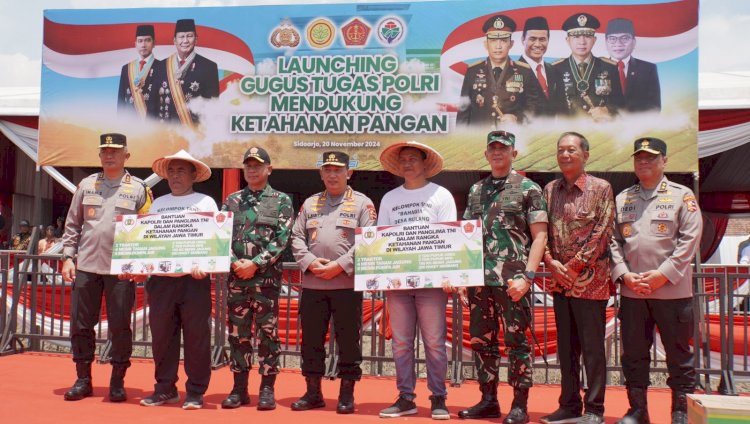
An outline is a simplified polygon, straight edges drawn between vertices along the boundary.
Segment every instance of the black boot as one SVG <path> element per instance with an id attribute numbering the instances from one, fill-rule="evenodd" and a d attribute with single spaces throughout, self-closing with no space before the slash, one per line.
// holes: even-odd
<path id="1" fill-rule="evenodd" d="M 497 397 L 497 391 L 498 383 L 496 379 L 487 383 L 480 383 L 480 390 L 482 394 L 482 397 L 479 403 L 467 409 L 458 412 L 458 417 L 465 419 L 500 418 L 501 414 L 500 407 Z"/>
<path id="2" fill-rule="evenodd" d="M 648 412 L 647 401 L 647 388 L 627 387 L 627 393 L 630 407 L 623 418 L 615 424 L 650 424 L 650 420 Z"/>
<path id="3" fill-rule="evenodd" d="M 258 410 L 273 410 L 276 408 L 276 404 L 274 394 L 274 386 L 276 378 L 276 374 L 272 375 L 266 375 L 262 376 L 259 392 L 259 401 L 257 407 Z"/>
<path id="4" fill-rule="evenodd" d="M 291 405 L 291 409 L 295 411 L 301 411 L 325 407 L 325 403 L 323 399 L 321 388 L 321 376 L 306 376 L 305 378 L 307 389 L 305 394 Z"/>
<path id="5" fill-rule="evenodd" d="M 688 424 L 687 415 L 687 400 L 685 392 L 676 391 L 672 390 L 672 399 L 671 424 Z"/>
<path id="6" fill-rule="evenodd" d="M 342 379 L 341 382 L 336 412 L 339 414 L 350 414 L 354 413 L 355 409 L 354 404 L 354 388 L 356 381 L 349 379 Z"/>
<path id="7" fill-rule="evenodd" d="M 93 391 L 91 373 L 91 363 L 76 363 L 77 379 L 73 386 L 64 395 L 64 399 L 70 401 L 76 401 L 91 396 Z"/>
<path id="8" fill-rule="evenodd" d="M 113 364 L 113 367 L 110 381 L 109 398 L 110 402 L 123 402 L 127 400 L 127 395 L 124 386 L 124 379 L 126 371 L 129 366 L 128 364 Z"/>
<path id="9" fill-rule="evenodd" d="M 248 391 L 248 387 L 249 371 L 244 371 L 233 373 L 234 381 L 234 385 L 232 390 L 228 397 L 220 404 L 223 409 L 233 409 L 238 408 L 242 405 L 246 405 L 250 404 L 250 399 Z"/>
<path id="10" fill-rule="evenodd" d="M 529 391 L 529 388 L 514 388 L 513 392 L 514 396 L 513 401 L 511 406 L 511 410 L 503 421 L 503 424 L 525 424 L 529 422 L 529 417 L 527 411 L 527 407 Z"/>

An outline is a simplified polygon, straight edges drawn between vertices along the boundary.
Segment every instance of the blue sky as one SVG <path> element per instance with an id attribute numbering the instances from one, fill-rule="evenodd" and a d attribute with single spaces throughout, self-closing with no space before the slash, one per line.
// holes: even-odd
<path id="1" fill-rule="evenodd" d="M 0 45 L 0 87 L 39 86 L 42 43 L 42 10 L 47 9 L 149 7 L 176 7 L 296 3 L 311 4 L 343 2 L 336 0 L 295 0 L 291 1 L 235 0 L 229 1 L 207 0 L 131 0 L 127 1 L 113 0 L 0 0 L 3 12 L 0 16 L 0 37 L 3 41 Z M 700 72 L 717 72 L 750 71 L 750 56 L 742 46 L 746 36 L 745 29 L 750 26 L 750 1 L 726 0 L 702 0 L 700 15 L 700 45 L 699 50 Z"/>

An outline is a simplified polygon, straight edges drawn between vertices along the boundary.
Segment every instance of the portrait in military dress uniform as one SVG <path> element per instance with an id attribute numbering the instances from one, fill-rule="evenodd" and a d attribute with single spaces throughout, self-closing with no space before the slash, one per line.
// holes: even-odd
<path id="1" fill-rule="evenodd" d="M 153 25 L 137 25 L 135 39 L 135 47 L 138 55 L 136 59 L 122 66 L 118 91 L 118 114 L 132 113 L 141 118 L 146 118 L 149 103 L 152 99 L 152 93 L 154 89 L 153 79 L 155 70 L 161 61 L 154 58 L 153 51 L 155 40 L 155 33 Z"/>
<path id="2" fill-rule="evenodd" d="M 511 36 L 516 27 L 515 21 L 504 15 L 496 15 L 484 23 L 483 30 L 486 34 L 485 45 L 489 54 L 486 59 L 470 66 L 465 74 L 461 92 L 461 107 L 457 115 L 457 124 L 461 125 L 484 126 L 490 128 L 495 127 L 502 123 L 527 121 L 538 109 L 542 94 L 527 63 L 512 60 L 507 56 L 513 44 Z"/>
<path id="3" fill-rule="evenodd" d="M 620 80 L 615 62 L 607 58 L 594 57 L 591 52 L 596 40 L 595 30 L 601 26 L 596 17 L 586 13 L 579 13 L 568 18 L 563 24 L 563 30 L 567 32 L 566 39 L 571 49 L 571 56 L 552 63 L 556 74 L 558 93 L 556 97 L 559 103 L 557 109 L 562 115 L 589 115 L 597 122 L 611 120 L 617 113 L 623 102 Z"/>
<path id="4" fill-rule="evenodd" d="M 199 118 L 190 106 L 190 102 L 197 98 L 215 98 L 219 96 L 219 88 L 218 67 L 216 63 L 196 53 L 197 35 L 194 19 L 181 19 L 176 22 L 174 40 L 177 51 L 160 63 L 155 72 L 154 81 L 156 85 L 153 90 L 156 98 L 150 103 L 149 114 L 163 122 L 180 122 L 184 125 L 191 127 L 198 123 Z"/>

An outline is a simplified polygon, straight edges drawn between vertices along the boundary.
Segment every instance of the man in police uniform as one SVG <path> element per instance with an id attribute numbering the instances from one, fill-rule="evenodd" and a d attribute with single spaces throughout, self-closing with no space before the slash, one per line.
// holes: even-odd
<path id="1" fill-rule="evenodd" d="M 578 13 L 565 20 L 562 29 L 568 33 L 566 39 L 571 49 L 571 56 L 559 60 L 553 63 L 553 67 L 556 73 L 556 84 L 560 92 L 556 97 L 558 103 L 557 108 L 560 114 L 575 115 L 589 115 L 597 122 L 610 120 L 617 113 L 617 109 L 623 102 L 620 80 L 615 62 L 606 58 L 594 57 L 591 52 L 596 40 L 596 29 L 600 27 L 600 23 L 597 18 L 587 13 Z"/>
<path id="2" fill-rule="evenodd" d="M 639 183 L 623 191 L 616 197 L 617 221 L 611 248 L 612 260 L 612 279 L 621 283 L 621 307 L 620 311 L 623 345 L 622 362 L 630 408 L 620 423 L 649 423 L 646 392 L 649 385 L 650 351 L 653 344 L 654 325 L 657 325 L 665 350 L 669 376 L 666 383 L 672 390 L 672 423 L 687 423 L 686 394 L 694 392 L 695 374 L 690 342 L 693 331 L 693 295 L 691 263 L 699 246 L 702 229 L 702 217 L 694 194 L 690 189 L 670 181 L 663 175 L 667 160 L 667 146 L 663 140 L 648 137 L 636 140 L 634 146 L 634 167 Z"/>
<path id="3" fill-rule="evenodd" d="M 151 189 L 141 180 L 132 176 L 124 169 L 125 163 L 130 156 L 127 147 L 126 137 L 121 133 L 101 134 L 99 147 L 102 172 L 91 175 L 81 181 L 72 199 L 65 225 L 62 275 L 65 281 L 73 283 L 71 314 L 71 345 L 78 378 L 72 388 L 64 394 L 65 400 L 79 400 L 92 395 L 91 369 L 95 347 L 95 328 L 99 319 L 103 293 L 106 299 L 108 327 L 112 345 L 111 360 L 113 367 L 110 383 L 109 399 L 114 402 L 121 402 L 127 399 L 123 378 L 130 363 L 132 348 L 131 313 L 135 299 L 135 286 L 126 274 L 110 275 L 110 270 L 116 215 L 123 214 L 147 213 L 152 201 Z"/>
<path id="4" fill-rule="evenodd" d="M 354 291 L 354 241 L 356 228 L 376 225 L 377 214 L 372 201 L 364 194 L 354 191 L 347 183 L 352 174 L 349 164 L 349 157 L 345 153 L 334 151 L 324 153 L 320 174 L 326 190 L 312 196 L 304 202 L 294 226 L 292 238 L 292 251 L 297 263 L 304 274 L 300 306 L 302 325 L 302 372 L 306 381 L 306 393 L 291 406 L 293 410 L 301 411 L 325 406 L 321 389 L 321 380 L 325 372 L 325 338 L 332 316 L 336 342 L 339 346 L 338 375 L 341 380 L 337 409 L 338 414 L 350 414 L 354 412 L 354 384 L 360 379 L 362 356 L 360 346 L 362 315 L 362 292 Z"/>
<path id="5" fill-rule="evenodd" d="M 554 97 L 558 92 L 556 85 L 558 79 L 554 77 L 554 70 L 551 64 L 544 61 L 544 56 L 547 50 L 549 43 L 549 26 L 545 17 L 537 16 L 526 20 L 523 31 L 522 40 L 524 48 L 524 54 L 517 60 L 529 65 L 540 92 L 538 109 L 536 110 L 537 115 L 550 116 L 555 116 L 555 108 L 557 104 Z"/>
<path id="6" fill-rule="evenodd" d="M 609 21 L 605 33 L 606 45 L 611 59 L 616 63 L 624 97 L 624 109 L 630 112 L 660 111 L 661 107 L 660 85 L 656 64 L 632 57 L 632 53 L 636 45 L 636 40 L 633 22 L 627 19 L 617 18 Z"/>
<path id="7" fill-rule="evenodd" d="M 135 39 L 135 47 L 138 54 L 138 58 L 122 66 L 118 94 L 118 113 L 133 113 L 140 118 L 146 117 L 148 104 L 151 100 L 152 92 L 154 88 L 153 77 L 156 66 L 160 61 L 154 58 L 153 51 L 155 40 L 155 34 L 153 25 L 137 25 Z"/>
<path id="8" fill-rule="evenodd" d="M 198 116 L 190 109 L 190 102 L 199 97 L 206 99 L 219 97 L 219 89 L 218 68 L 216 63 L 196 53 L 195 48 L 198 37 L 195 24 L 193 19 L 181 19 L 176 22 L 175 28 L 174 41 L 177 51 L 160 63 L 155 72 L 154 78 L 156 99 L 149 104 L 150 115 L 164 122 L 180 122 L 186 126 L 193 127 L 198 121 Z"/>
<path id="9" fill-rule="evenodd" d="M 526 334 L 531 319 L 528 293 L 545 249 L 548 216 L 546 206 L 540 186 L 512 169 L 512 163 L 517 154 L 514 134 L 504 131 L 493 131 L 488 134 L 485 154 L 492 171 L 491 175 L 473 185 L 470 190 L 464 219 L 481 219 L 484 233 L 484 286 L 468 288 L 468 303 L 470 307 L 470 330 L 472 350 L 476 353 L 478 376 L 482 398 L 477 405 L 459 412 L 459 418 L 495 418 L 501 416 L 497 396 L 500 356 L 498 339 L 500 321 L 504 326 L 504 342 L 510 361 L 508 380 L 513 389 L 514 396 L 510 413 L 503 419 L 504 424 L 529 423 L 527 408 L 529 390 L 532 385 L 531 349 Z M 466 287 L 458 290 L 466 304 Z"/>
<path id="10" fill-rule="evenodd" d="M 500 123 L 524 122 L 529 116 L 537 112 L 541 98 L 544 94 L 540 92 L 539 84 L 535 81 L 530 67 L 527 63 L 510 60 L 508 54 L 513 45 L 511 37 L 516 25 L 512 19 L 504 15 L 496 15 L 487 20 L 483 26 L 485 37 L 484 45 L 488 52 L 488 58 L 470 66 L 465 75 L 461 91 L 461 108 L 457 115 L 457 124 L 494 128 Z"/>
<path id="11" fill-rule="evenodd" d="M 232 251 L 232 272 L 230 276 L 228 300 L 228 327 L 230 351 L 230 368 L 234 376 L 234 385 L 230 394 L 222 403 L 222 408 L 232 409 L 249 404 L 248 381 L 252 355 L 252 337 L 254 333 L 258 339 L 258 371 L 261 377 L 257 410 L 272 410 L 276 407 L 274 387 L 279 368 L 280 343 L 278 333 L 279 298 L 282 272 L 281 256 L 289 241 L 293 219 L 293 207 L 289 196 L 272 188 L 267 182 L 272 170 L 271 159 L 267 151 L 259 147 L 250 147 L 243 157 L 243 173 L 247 186 L 243 189 L 229 195 L 221 210 L 234 212 Z"/>
<path id="12" fill-rule="evenodd" d="M 21 250 L 25 251 L 28 249 L 31 238 L 31 229 L 29 221 L 24 219 L 20 221 L 19 226 L 19 233 L 13 236 L 11 243 L 11 250 Z"/>

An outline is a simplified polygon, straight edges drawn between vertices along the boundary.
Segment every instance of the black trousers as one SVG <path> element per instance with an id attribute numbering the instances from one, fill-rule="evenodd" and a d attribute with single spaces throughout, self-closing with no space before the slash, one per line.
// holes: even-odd
<path id="1" fill-rule="evenodd" d="M 336 342 L 338 346 L 338 377 L 342 379 L 359 380 L 362 372 L 360 365 L 362 361 L 360 342 L 362 322 L 362 292 L 356 292 L 350 289 L 336 290 L 317 290 L 304 288 L 302 292 L 300 304 L 300 311 L 302 334 L 302 363 L 301 368 L 303 376 L 323 376 L 325 372 L 325 337 L 328 330 L 330 318 L 333 317 Z"/>
<path id="2" fill-rule="evenodd" d="M 211 284 L 208 278 L 197 280 L 188 275 L 176 278 L 159 276 L 151 277 L 146 286 L 149 297 L 149 322 L 152 338 L 152 347 L 155 366 L 155 392 L 160 393 L 168 393 L 176 390 L 180 357 L 181 332 L 184 339 L 184 365 L 187 376 L 186 389 L 188 393 L 204 394 L 207 390 L 211 374 L 210 327 L 211 305 Z"/>
<path id="3" fill-rule="evenodd" d="M 600 415 L 604 415 L 604 403 L 606 383 L 606 354 L 605 350 L 606 300 L 593 300 L 568 297 L 556 292 L 553 299 L 558 341 L 558 356 L 561 368 L 561 393 L 559 399 L 559 407 L 580 414 L 585 403 L 585 411 Z M 580 363 L 582 355 L 588 388 L 582 401 L 581 394 Z"/>
<path id="4" fill-rule="evenodd" d="M 654 327 L 657 326 L 666 354 L 666 359 L 669 376 L 666 383 L 672 390 L 688 393 L 694 392 L 696 378 L 690 341 L 693 334 L 693 298 L 668 300 L 650 299 L 639 299 L 622 297 L 620 314 L 623 344 L 623 353 L 621 357 L 626 387 L 647 388 L 650 384 L 649 376 L 650 368 L 650 350 L 654 341 Z"/>
<path id="5" fill-rule="evenodd" d="M 90 363 L 94 361 L 95 343 L 95 329 L 99 321 L 103 293 L 106 301 L 106 311 L 109 335 L 112 343 L 111 356 L 111 364 L 129 367 L 132 348 L 131 314 L 135 300 L 135 284 L 128 281 L 119 281 L 116 275 L 103 275 L 77 270 L 72 292 L 71 309 L 71 340 L 73 359 L 76 363 Z"/>

